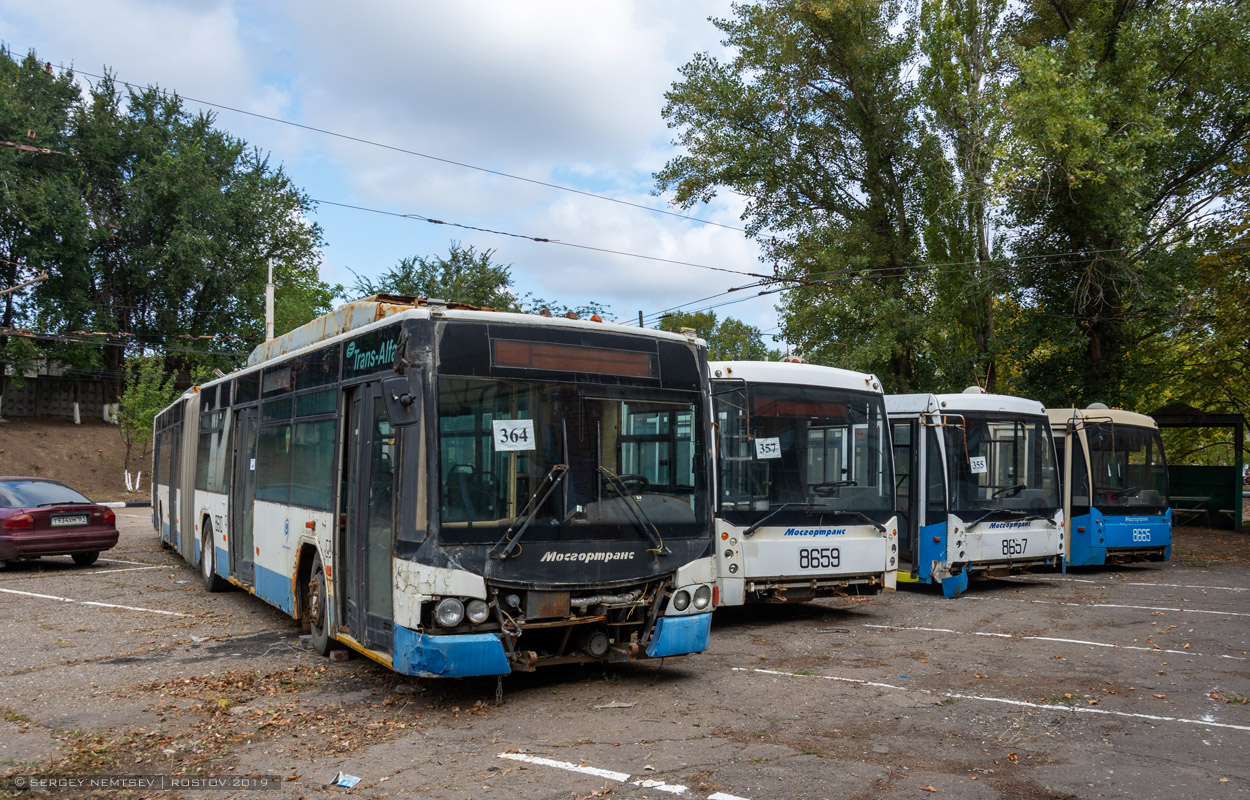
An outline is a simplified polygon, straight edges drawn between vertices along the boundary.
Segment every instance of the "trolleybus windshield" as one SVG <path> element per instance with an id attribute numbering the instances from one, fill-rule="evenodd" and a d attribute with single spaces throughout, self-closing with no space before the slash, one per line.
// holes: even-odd
<path id="1" fill-rule="evenodd" d="M 1088 443 L 1095 504 L 1099 509 L 1114 514 L 1135 513 L 1162 514 L 1170 502 L 1167 469 L 1160 433 L 1152 428 L 1106 422 L 1089 422 L 1085 428 Z"/>
<path id="2" fill-rule="evenodd" d="M 697 403 L 690 393 L 584 384 L 442 376 L 438 386 L 438 411 L 441 538 L 451 544 L 496 541 L 519 519 L 535 515 L 525 527 L 525 541 L 650 538 L 647 528 L 664 530 L 664 538 L 706 536 L 704 475 Z"/>
<path id="3" fill-rule="evenodd" d="M 974 519 L 1007 517 L 1051 518 L 1061 505 L 1055 458 L 1047 418 L 966 413 L 945 416 L 943 425 L 950 478 L 950 511 L 970 524 Z"/>
<path id="4" fill-rule="evenodd" d="M 727 384 L 714 391 L 720 439 L 719 472 L 720 512 L 732 524 L 754 524 L 762 514 L 771 514 L 767 524 L 793 524 L 809 522 L 812 514 L 864 515 L 879 524 L 893 514 L 894 496 L 889 474 L 884 403 L 879 395 L 825 387 L 755 384 L 746 389 Z"/>

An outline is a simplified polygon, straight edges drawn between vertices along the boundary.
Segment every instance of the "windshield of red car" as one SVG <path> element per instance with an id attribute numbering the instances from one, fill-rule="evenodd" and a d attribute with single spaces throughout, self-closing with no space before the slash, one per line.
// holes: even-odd
<path id="1" fill-rule="evenodd" d="M 0 482 L 0 508 L 26 508 L 57 504 L 91 504 L 90 500 L 76 491 L 62 484 L 48 481 L 26 480 Z"/>

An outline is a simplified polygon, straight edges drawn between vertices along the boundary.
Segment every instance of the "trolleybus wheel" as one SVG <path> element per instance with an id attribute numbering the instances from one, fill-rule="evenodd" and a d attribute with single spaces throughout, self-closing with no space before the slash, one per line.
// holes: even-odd
<path id="1" fill-rule="evenodd" d="M 212 523 L 206 520 L 201 533 L 201 574 L 207 591 L 216 593 L 222 591 L 227 587 L 227 583 L 215 572 L 215 550 Z"/>
<path id="2" fill-rule="evenodd" d="M 329 654 L 330 650 L 335 649 L 335 644 L 330 636 L 328 621 L 328 601 L 325 574 L 320 555 L 316 554 L 314 558 L 307 588 L 308 608 L 308 617 L 312 644 L 318 653 L 324 656 Z"/>

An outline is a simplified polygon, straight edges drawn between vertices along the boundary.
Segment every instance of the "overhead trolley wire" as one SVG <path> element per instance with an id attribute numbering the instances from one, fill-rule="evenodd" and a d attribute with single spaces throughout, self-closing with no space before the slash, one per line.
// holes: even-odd
<path id="1" fill-rule="evenodd" d="M 154 89 L 165 96 L 176 97 L 201 105 L 297 128 L 343 140 L 400 153 L 509 179 L 605 201 L 653 213 L 745 233 L 745 229 L 730 225 L 654 207 L 584 190 L 505 172 L 339 132 L 198 98 L 153 86 L 141 87 L 137 84 L 113 78 L 115 82 L 132 90 Z M 105 79 L 102 75 L 57 64 L 55 68 L 63 72 L 70 71 L 92 78 Z"/>

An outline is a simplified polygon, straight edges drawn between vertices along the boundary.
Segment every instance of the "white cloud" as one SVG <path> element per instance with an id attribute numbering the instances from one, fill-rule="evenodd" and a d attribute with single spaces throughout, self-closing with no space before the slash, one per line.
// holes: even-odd
<path id="1" fill-rule="evenodd" d="M 189 96 L 549 183 L 567 185 L 651 207 L 666 208 L 663 198 L 650 197 L 651 174 L 674 155 L 661 114 L 664 92 L 696 51 L 718 51 L 720 34 L 705 18 L 730 14 L 727 0 L 674 3 L 651 0 L 597 2 L 444 3 L 379 0 L 350 4 L 288 0 L 265 5 L 226 0 L 178 3 L 126 0 L 23 2 L 0 0 L 0 27 L 7 43 L 96 72 L 108 64 L 123 80 L 160 85 Z M 750 272 L 763 271 L 755 246 L 736 231 L 712 227 L 223 111 L 218 124 L 270 153 L 313 197 L 400 212 L 411 212 L 490 229 Z M 513 263 L 519 289 L 567 303 L 598 299 L 624 318 L 657 311 L 750 282 L 740 276 L 486 234 L 322 206 L 317 215 L 327 236 L 325 278 L 351 283 L 346 267 L 374 275 L 404 256 L 446 252 L 449 239 L 496 250 L 499 260 Z M 775 324 L 770 297 L 717 309 L 767 329 Z M 691 215 L 740 227 L 741 199 L 728 194 Z M 737 298 L 734 294 L 691 307 Z"/>

